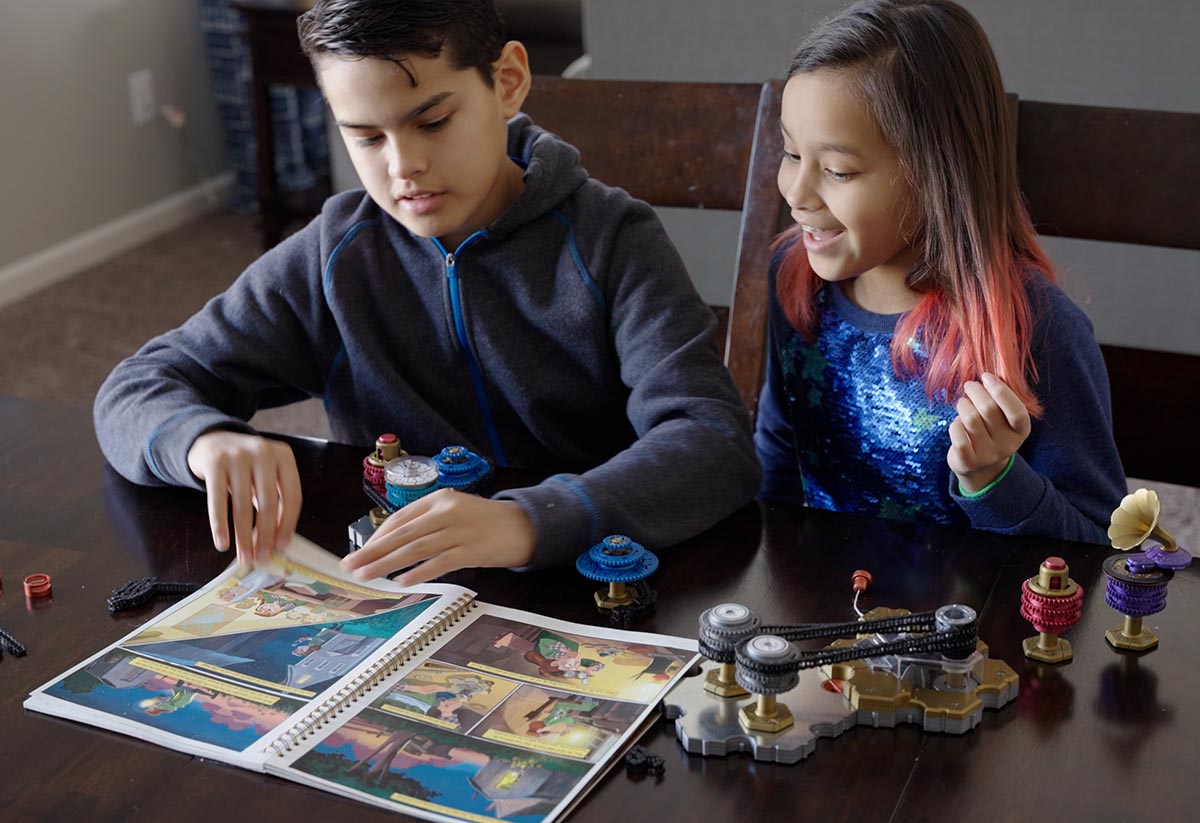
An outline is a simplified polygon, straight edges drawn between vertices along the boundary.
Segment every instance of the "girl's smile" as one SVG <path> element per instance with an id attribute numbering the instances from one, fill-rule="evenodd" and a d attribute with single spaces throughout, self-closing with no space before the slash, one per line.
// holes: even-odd
<path id="1" fill-rule="evenodd" d="M 844 234 L 844 229 L 819 229 L 801 222 L 803 233 L 803 242 L 810 255 L 819 254 L 830 249 Z"/>

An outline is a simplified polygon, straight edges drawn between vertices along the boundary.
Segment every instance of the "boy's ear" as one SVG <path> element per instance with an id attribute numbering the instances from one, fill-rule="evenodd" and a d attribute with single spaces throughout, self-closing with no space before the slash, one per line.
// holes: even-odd
<path id="1" fill-rule="evenodd" d="M 503 47 L 500 57 L 493 63 L 492 72 L 494 85 L 504 118 L 511 118 L 519 112 L 529 92 L 531 77 L 527 51 L 520 41 L 510 41 Z"/>

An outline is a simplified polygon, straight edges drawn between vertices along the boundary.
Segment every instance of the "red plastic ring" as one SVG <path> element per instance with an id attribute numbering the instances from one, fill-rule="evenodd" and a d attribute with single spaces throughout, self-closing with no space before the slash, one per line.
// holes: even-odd
<path id="1" fill-rule="evenodd" d="M 872 576 L 869 571 L 862 569 L 857 569 L 852 575 L 852 587 L 854 591 L 861 592 L 865 591 L 869 586 L 872 581 Z"/>
<path id="2" fill-rule="evenodd" d="M 27 597 L 36 598 L 50 596 L 51 592 L 51 577 L 47 574 L 38 573 L 27 576 L 24 580 L 24 588 Z"/>

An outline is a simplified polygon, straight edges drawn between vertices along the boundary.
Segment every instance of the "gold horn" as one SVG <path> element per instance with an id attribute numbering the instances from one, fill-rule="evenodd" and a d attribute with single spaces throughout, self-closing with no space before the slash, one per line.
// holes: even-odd
<path id="1" fill-rule="evenodd" d="M 1162 543 L 1164 551 L 1174 551 L 1178 548 L 1174 537 L 1158 524 L 1161 511 L 1161 503 L 1155 490 L 1139 489 L 1125 497 L 1118 508 L 1112 513 L 1111 520 L 1107 533 L 1113 547 L 1122 550 L 1128 550 L 1138 546 L 1150 536 Z"/>

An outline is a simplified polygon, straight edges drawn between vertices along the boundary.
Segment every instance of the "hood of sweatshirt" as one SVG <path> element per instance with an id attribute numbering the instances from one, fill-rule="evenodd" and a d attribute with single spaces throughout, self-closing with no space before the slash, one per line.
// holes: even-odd
<path id="1" fill-rule="evenodd" d="M 588 180 L 588 174 L 581 164 L 579 151 L 555 135 L 535 125 L 527 115 L 519 114 L 509 121 L 507 150 L 510 157 L 525 168 L 524 182 L 525 188 L 515 202 L 488 227 L 488 233 L 497 239 L 556 208 Z"/>

